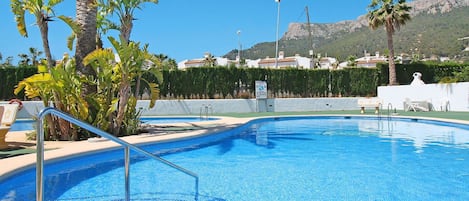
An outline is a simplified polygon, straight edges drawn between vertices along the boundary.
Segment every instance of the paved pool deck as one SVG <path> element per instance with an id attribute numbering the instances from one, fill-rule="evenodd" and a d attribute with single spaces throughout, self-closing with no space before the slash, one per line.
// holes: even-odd
<path id="1" fill-rule="evenodd" d="M 258 113 L 246 113 L 216 114 L 212 115 L 220 118 L 219 120 L 188 123 L 180 123 L 152 126 L 146 126 L 144 130 L 148 131 L 138 135 L 122 137 L 122 139 L 130 143 L 140 145 L 160 141 L 168 141 L 197 136 L 204 135 L 229 129 L 243 124 L 255 118 L 271 116 L 312 115 L 346 115 L 369 116 L 379 116 L 371 110 L 366 111 L 365 114 L 360 114 L 360 110 L 353 110 L 349 111 L 332 111 L 310 112 L 284 112 L 278 113 L 274 112 Z M 35 165 L 36 161 L 36 141 L 32 140 L 28 140 L 26 136 L 27 132 L 8 132 L 6 139 L 10 146 L 10 149 L 4 150 L 0 150 L 0 160 L 1 164 L 8 164 L 0 166 L 0 180 L 10 175 L 15 172 Z M 118 144 L 111 141 L 98 138 L 94 138 L 86 141 L 47 141 L 44 143 L 45 151 L 45 159 L 50 161 L 63 159 L 85 153 L 96 152 L 105 149 L 116 149 L 120 147 Z M 382 117 L 392 116 L 395 117 L 411 117 L 427 119 L 441 120 L 460 123 L 469 124 L 469 112 L 438 112 L 434 111 L 428 112 L 409 112 L 399 111 L 391 112 L 385 111 L 378 115 Z"/>

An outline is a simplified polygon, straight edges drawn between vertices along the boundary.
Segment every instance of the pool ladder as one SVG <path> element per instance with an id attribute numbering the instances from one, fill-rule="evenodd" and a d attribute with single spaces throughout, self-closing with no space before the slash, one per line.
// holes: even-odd
<path id="1" fill-rule="evenodd" d="M 391 118 L 392 113 L 391 115 L 391 113 L 393 109 L 393 107 L 391 103 L 388 103 L 387 110 L 387 119 L 390 120 Z M 377 115 L 379 120 L 381 120 L 382 116 L 382 113 L 381 115 L 383 108 L 383 107 L 381 103 L 380 102 L 378 107 L 380 108 Z"/>
<path id="2" fill-rule="evenodd" d="M 51 107 L 47 107 L 38 114 L 37 129 L 37 150 L 36 157 L 37 155 L 36 168 L 36 201 L 44 201 L 44 130 L 43 125 L 44 117 L 49 114 L 52 114 L 70 122 L 88 131 L 108 139 L 124 147 L 125 156 L 124 160 L 125 164 L 125 200 L 130 201 L 130 183 L 129 179 L 130 165 L 130 150 L 138 152 L 152 159 L 156 160 L 192 177 L 195 179 L 195 200 L 198 201 L 199 191 L 199 179 L 198 175 L 173 163 L 144 150 L 110 134 L 85 122 L 79 120 L 63 112 Z"/>
<path id="3" fill-rule="evenodd" d="M 200 119 L 207 119 L 209 118 L 209 114 L 213 114 L 213 109 L 211 105 L 212 104 L 206 104 L 208 105 L 203 104 L 200 108 Z"/>

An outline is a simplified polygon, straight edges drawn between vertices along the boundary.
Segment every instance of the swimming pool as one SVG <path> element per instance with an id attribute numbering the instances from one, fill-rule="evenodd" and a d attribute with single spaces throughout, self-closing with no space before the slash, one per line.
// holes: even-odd
<path id="1" fill-rule="evenodd" d="M 145 149 L 161 155 L 166 159 L 197 173 L 200 178 L 199 200 L 459 200 L 469 200 L 469 176 L 469 126 L 435 121 L 399 118 L 394 118 L 390 121 L 356 117 L 282 117 L 258 119 L 227 132 L 195 139 L 188 139 L 174 143 L 163 143 L 144 146 Z M 117 150 L 67 160 L 46 165 L 46 200 L 123 200 L 123 150 Z M 194 200 L 193 179 L 170 168 L 132 153 L 131 180 L 131 194 L 133 200 Z M 13 197 L 17 200 L 34 200 L 34 170 L 29 170 L 19 175 L 15 175 L 0 182 L 0 199 Z"/>
<path id="2" fill-rule="evenodd" d="M 143 124 L 163 124 L 180 123 L 197 122 L 208 121 L 217 120 L 220 118 L 210 117 L 206 118 L 194 117 L 142 117 L 140 118 Z M 17 119 L 11 127 L 10 131 L 22 131 L 35 130 L 35 127 L 33 126 L 36 122 L 36 121 L 28 119 Z"/>

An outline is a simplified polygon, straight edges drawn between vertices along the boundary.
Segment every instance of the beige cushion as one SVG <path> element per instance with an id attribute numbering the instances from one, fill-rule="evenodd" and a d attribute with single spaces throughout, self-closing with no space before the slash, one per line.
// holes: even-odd
<path id="1" fill-rule="evenodd" d="M 8 105 L 3 105 L 3 112 L 0 126 L 10 126 L 14 123 L 16 119 L 16 115 L 18 110 L 18 105 L 16 104 L 6 104 Z"/>

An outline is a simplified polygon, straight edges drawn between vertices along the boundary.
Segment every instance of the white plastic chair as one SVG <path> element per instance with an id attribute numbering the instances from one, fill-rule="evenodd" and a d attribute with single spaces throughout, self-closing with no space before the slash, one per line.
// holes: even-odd
<path id="1" fill-rule="evenodd" d="M 405 110 L 406 112 L 412 110 L 415 112 L 418 110 L 415 108 L 415 104 L 413 104 L 411 100 L 409 98 L 405 98 Z"/>

